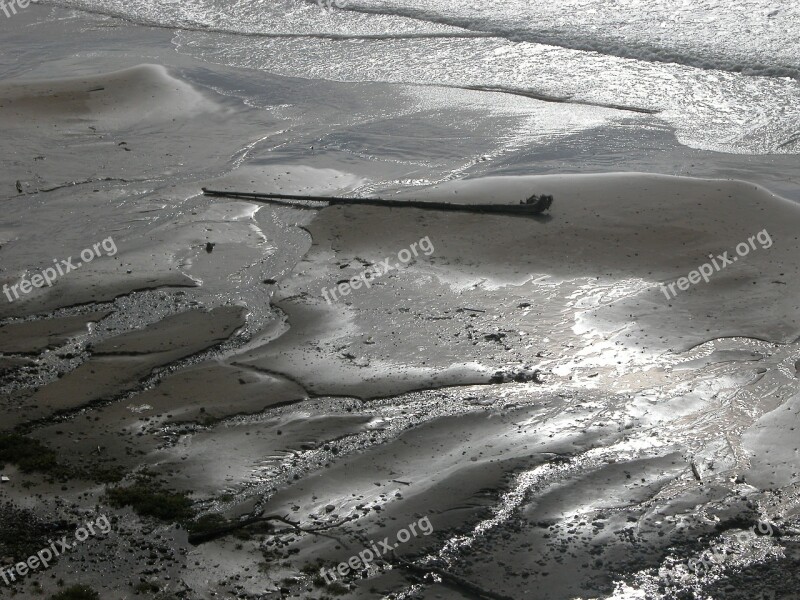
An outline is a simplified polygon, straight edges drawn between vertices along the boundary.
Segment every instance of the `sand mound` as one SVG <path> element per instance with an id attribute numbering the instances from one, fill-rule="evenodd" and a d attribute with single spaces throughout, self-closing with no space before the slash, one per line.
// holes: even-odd
<path id="1" fill-rule="evenodd" d="M 91 121 L 106 129 L 117 129 L 131 126 L 144 120 L 153 121 L 172 119 L 177 115 L 209 110 L 213 107 L 202 95 L 188 84 L 171 76 L 164 67 L 157 65 L 141 65 L 106 74 L 77 78 L 4 84 L 0 86 L 0 122 L 5 127 L 28 127 L 33 124 L 45 125 L 70 124 Z"/>
<path id="2" fill-rule="evenodd" d="M 795 299 L 800 291 L 796 269 L 800 209 L 794 204 L 750 183 L 631 174 L 593 176 L 499 177 L 449 183 L 420 195 L 435 200 L 481 203 L 517 200 L 538 192 L 556 195 L 549 219 L 368 207 L 334 207 L 323 210 L 309 228 L 315 242 L 303 271 L 286 281 L 275 300 L 289 316 L 291 328 L 285 338 L 245 356 L 242 363 L 286 375 L 318 393 L 377 397 L 425 387 L 476 383 L 497 370 L 530 369 L 530 346 L 537 351 L 562 344 L 576 349 L 564 352 L 566 361 L 591 356 L 598 365 L 632 365 L 670 350 L 682 351 L 712 339 L 739 336 L 786 343 L 800 336 Z M 721 253 L 736 258 L 739 243 L 748 247 L 747 253 L 709 277 L 668 299 L 660 286 L 676 282 Z M 379 265 L 386 258 L 399 268 L 327 305 L 322 293 L 356 277 L 369 265 Z M 425 236 L 430 240 L 434 252 L 399 265 L 400 253 Z M 472 366 L 452 373 L 454 366 Z"/>

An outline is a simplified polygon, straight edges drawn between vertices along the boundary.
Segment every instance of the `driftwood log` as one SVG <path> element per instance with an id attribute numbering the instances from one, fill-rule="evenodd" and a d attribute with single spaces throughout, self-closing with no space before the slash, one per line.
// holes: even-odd
<path id="1" fill-rule="evenodd" d="M 553 202 L 553 197 L 549 195 L 534 195 L 522 201 L 518 204 L 457 204 L 445 202 L 432 202 L 413 200 L 396 200 L 377 198 L 350 198 L 326 196 L 295 195 L 215 190 L 202 188 L 203 193 L 208 196 L 238 198 L 247 199 L 304 208 L 317 209 L 322 207 L 297 204 L 298 201 L 324 202 L 330 205 L 361 205 L 438 210 L 519 215 L 524 216 L 537 216 L 549 209 Z"/>

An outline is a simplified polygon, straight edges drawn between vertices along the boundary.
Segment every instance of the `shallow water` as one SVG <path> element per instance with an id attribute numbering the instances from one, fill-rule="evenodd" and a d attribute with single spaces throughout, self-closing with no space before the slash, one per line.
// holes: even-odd
<path id="1" fill-rule="evenodd" d="M 793 2 L 757 0 L 686 2 L 583 2 L 466 2 L 421 0 L 388 1 L 354 0 L 342 8 L 325 9 L 310 1 L 292 0 L 264 3 L 199 0 L 168 4 L 147 0 L 132 3 L 71 0 L 60 4 L 121 16 L 138 22 L 182 29 L 173 40 L 179 50 L 201 59 L 292 76 L 354 82 L 377 81 L 487 89 L 546 98 L 556 101 L 620 108 L 597 116 L 607 123 L 646 110 L 676 129 L 679 140 L 690 147 L 732 153 L 797 153 L 800 149 L 800 125 L 798 75 L 798 8 Z M 572 122 L 572 110 L 564 107 L 559 118 Z M 541 123 L 540 128 L 557 129 L 559 125 Z"/>

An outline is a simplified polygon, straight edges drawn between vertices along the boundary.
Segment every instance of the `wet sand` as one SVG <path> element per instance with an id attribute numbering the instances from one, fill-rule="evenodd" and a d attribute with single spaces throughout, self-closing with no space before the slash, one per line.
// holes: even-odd
<path id="1" fill-rule="evenodd" d="M 655 598 L 691 593 L 750 599 L 765 589 L 787 599 L 797 588 L 796 536 L 757 536 L 750 530 L 762 518 L 787 532 L 798 526 L 797 384 L 799 206 L 738 174 L 735 179 L 674 177 L 643 173 L 530 175 L 525 174 L 433 181 L 419 176 L 418 164 L 384 162 L 291 146 L 287 120 L 196 82 L 198 64 L 177 66 L 141 63 L 0 83 L 0 120 L 15 148 L 13 164 L 0 170 L 4 212 L 0 228 L 0 284 L 11 285 L 112 235 L 118 249 L 11 303 L 0 296 L 0 450 L 4 458 L 0 528 L 0 566 L 23 559 L 46 543 L 48 522 L 68 532 L 93 513 L 113 516 L 114 533 L 86 544 L 13 588 L 27 598 L 35 582 L 49 595 L 59 580 L 90 585 L 105 599 L 162 592 L 177 598 L 322 598 L 334 594 L 346 598 Z M 204 186 L 251 191 L 381 195 L 465 203 L 516 203 L 533 193 L 555 195 L 549 215 L 539 218 L 350 206 L 303 210 L 199 195 Z M 334 589 L 316 575 L 428 515 L 434 533 L 413 537 Z M 161 505 L 170 503 L 157 493 L 187 494 L 194 518 L 157 518 L 114 503 L 106 492 L 145 483 Z M 668 300 L 661 289 L 764 229 L 772 241 Z M 313 534 L 272 521 L 191 545 L 186 528 L 211 514 L 228 523 L 267 514 L 286 517 Z M 398 268 L 329 304 L 321 294 L 387 259 Z M 669 585 L 689 560 L 718 545 L 728 549 L 730 559 Z M 33 467 L 8 450 L 13 433 L 43 457 Z M 397 254 L 425 237 L 434 250 L 401 262 Z M 10 537 L 19 525 L 36 533 L 22 545 Z M 232 88 L 232 69 L 216 74 Z"/>

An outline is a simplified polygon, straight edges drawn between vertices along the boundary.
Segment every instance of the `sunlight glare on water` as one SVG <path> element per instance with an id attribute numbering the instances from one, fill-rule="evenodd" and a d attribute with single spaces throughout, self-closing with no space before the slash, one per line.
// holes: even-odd
<path id="1" fill-rule="evenodd" d="M 345 9 L 327 8 L 311 0 L 244 1 L 190 0 L 178 2 L 103 0 L 63 0 L 64 4 L 146 23 L 182 28 L 174 40 L 179 50 L 204 60 L 291 76 L 350 82 L 386 82 L 498 90 L 554 100 L 618 108 L 622 117 L 657 118 L 674 127 L 679 141 L 694 148 L 732 153 L 797 153 L 800 149 L 800 35 L 800 7 L 790 0 L 705 0 L 698 2 L 575 0 L 560 2 L 512 0 L 465 3 L 452 0 L 349 0 Z"/>

